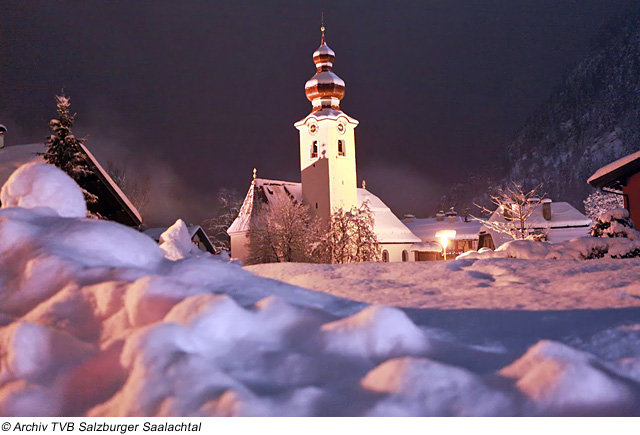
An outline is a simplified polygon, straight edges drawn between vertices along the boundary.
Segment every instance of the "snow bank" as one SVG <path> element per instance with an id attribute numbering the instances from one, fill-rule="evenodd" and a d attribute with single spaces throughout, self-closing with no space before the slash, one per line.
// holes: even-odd
<path id="1" fill-rule="evenodd" d="M 414 324 L 410 320 L 405 313 L 395 308 L 380 306 L 371 306 L 350 317 L 326 324 L 322 327 L 325 349 L 329 352 L 338 353 L 377 360 L 383 360 L 401 355 L 417 355 L 422 354 L 430 348 L 427 336 Z"/>
<path id="2" fill-rule="evenodd" d="M 559 243 L 537 242 L 527 240 L 513 240 L 502 245 L 494 251 L 490 250 L 470 251 L 460 255 L 455 259 L 460 260 L 495 258 L 511 258 L 532 260 L 543 259 L 584 260 L 603 258 L 631 258 L 640 256 L 640 240 L 632 240 L 622 237 L 611 238 L 597 237 L 582 237 Z"/>
<path id="3" fill-rule="evenodd" d="M 637 386 L 629 379 L 623 378 L 593 356 L 556 342 L 542 341 L 529 349 L 520 359 L 499 371 L 502 375 L 516 379 L 516 385 L 537 407 L 540 413 L 555 415 L 572 415 L 620 413 L 632 412 L 637 405 Z"/>
<path id="4" fill-rule="evenodd" d="M 87 213 L 86 205 L 82 191 L 75 182 L 65 173 L 54 166 L 43 163 L 33 162 L 21 167 L 11 175 L 0 191 L 0 198 L 3 208 L 12 207 L 34 208 L 45 207 L 53 209 L 62 217 L 85 217 Z"/>
<path id="5" fill-rule="evenodd" d="M 193 256 L 202 253 L 192 242 L 188 229 L 185 223 L 182 219 L 178 219 L 173 225 L 160 235 L 159 241 L 160 247 L 165 253 L 165 257 L 171 260 L 178 260 L 189 256 Z"/>
<path id="6" fill-rule="evenodd" d="M 491 386 L 478 375 L 461 368 L 426 359 L 401 358 L 387 361 L 368 373 L 362 380 L 362 386 L 367 389 L 386 396 L 369 412 L 370 416 L 485 416 L 508 415 L 516 414 L 518 403 L 514 394 Z"/>

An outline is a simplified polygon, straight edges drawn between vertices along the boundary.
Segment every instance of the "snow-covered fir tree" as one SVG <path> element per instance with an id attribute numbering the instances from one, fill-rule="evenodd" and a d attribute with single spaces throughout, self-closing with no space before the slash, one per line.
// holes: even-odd
<path id="1" fill-rule="evenodd" d="M 56 96 L 57 110 L 58 117 L 51 120 L 49 125 L 53 132 L 46 140 L 46 152 L 42 155 L 45 161 L 61 169 L 82 186 L 81 180 L 92 172 L 86 163 L 85 156 L 81 149 L 81 145 L 84 143 L 85 139 L 80 139 L 75 137 L 71 130 L 76 114 L 71 114 L 69 109 L 70 105 L 70 99 L 63 95 L 61 96 Z M 83 188 L 83 193 L 87 203 L 93 203 L 97 201 L 97 196 Z"/>
<path id="2" fill-rule="evenodd" d="M 598 216 L 595 224 L 591 230 L 590 235 L 594 237 L 624 237 L 633 240 L 640 239 L 640 233 L 635 230 L 633 221 L 631 219 L 627 210 L 623 208 L 616 208 L 605 212 Z"/>
<path id="3" fill-rule="evenodd" d="M 331 214 L 328 231 L 319 247 L 317 256 L 325 262 L 337 264 L 372 261 L 380 261 L 380 246 L 376 234 L 373 229 L 374 225 L 374 216 L 367 200 L 359 208 L 353 207 L 349 212 L 341 208 Z"/>
<path id="4" fill-rule="evenodd" d="M 622 196 L 604 192 L 600 190 L 596 190 L 588 196 L 583 202 L 586 216 L 595 222 L 599 216 L 608 211 L 617 208 L 624 208 L 624 201 Z"/>

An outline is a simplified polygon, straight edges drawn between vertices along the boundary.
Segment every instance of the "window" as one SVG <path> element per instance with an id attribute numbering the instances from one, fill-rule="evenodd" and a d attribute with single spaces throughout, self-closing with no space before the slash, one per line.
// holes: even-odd
<path id="1" fill-rule="evenodd" d="M 318 142 L 314 140 L 311 149 L 311 158 L 317 158 L 318 156 Z"/>
<path id="2" fill-rule="evenodd" d="M 407 262 L 408 260 L 408 251 L 404 250 L 402 252 L 402 260 L 403 262 Z"/>
<path id="3" fill-rule="evenodd" d="M 341 156 L 346 156 L 345 144 L 343 140 L 338 140 L 338 155 Z"/>
<path id="4" fill-rule="evenodd" d="M 382 262 L 389 262 L 389 254 L 387 250 L 383 250 L 382 255 Z"/>

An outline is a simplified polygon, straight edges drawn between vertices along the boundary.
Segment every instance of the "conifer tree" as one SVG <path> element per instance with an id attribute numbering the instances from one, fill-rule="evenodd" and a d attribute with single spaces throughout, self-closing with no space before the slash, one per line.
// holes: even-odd
<path id="1" fill-rule="evenodd" d="M 45 161 L 61 169 L 82 186 L 82 180 L 88 175 L 92 173 L 86 162 L 84 153 L 82 151 L 81 146 L 86 139 L 77 139 L 71 130 L 76 115 L 69 112 L 70 103 L 69 98 L 63 95 L 56 97 L 58 117 L 50 121 L 49 125 L 53 132 L 47 139 L 46 144 L 47 149 L 43 156 Z M 94 203 L 98 200 L 97 196 L 82 188 L 87 203 Z"/>

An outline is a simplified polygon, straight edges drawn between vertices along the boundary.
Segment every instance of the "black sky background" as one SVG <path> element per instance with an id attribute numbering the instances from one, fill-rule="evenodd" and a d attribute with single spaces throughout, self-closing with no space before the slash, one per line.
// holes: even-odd
<path id="1" fill-rule="evenodd" d="M 7 145 L 42 141 L 48 133 L 48 122 L 55 114 L 54 96 L 64 89 L 78 115 L 74 133 L 88 136 L 87 145 L 104 164 L 110 160 L 126 165 L 133 176 L 150 176 L 154 196 L 146 214 L 148 225 L 169 225 L 179 217 L 196 224 L 215 213 L 217 191 L 223 187 L 234 188 L 244 196 L 255 166 L 260 177 L 299 181 L 298 133 L 292 124 L 308 114 L 311 107 L 304 94 L 304 84 L 315 72 L 311 57 L 320 42 L 319 17 L 324 10 L 327 42 L 336 53 L 335 71 L 346 83 L 346 95 L 340 107 L 361 122 L 356 131 L 358 177 L 399 215 L 410 212 L 421 216 L 431 213 L 449 184 L 464 182 L 469 171 L 491 171 L 517 127 L 547 98 L 567 70 L 587 53 L 588 43 L 602 25 L 637 4 L 636 0 L 426 1 L 368 2 L 356 1 L 151 1 L 28 1 L 2 2 L 0 13 L 0 122 L 8 126 Z"/>

